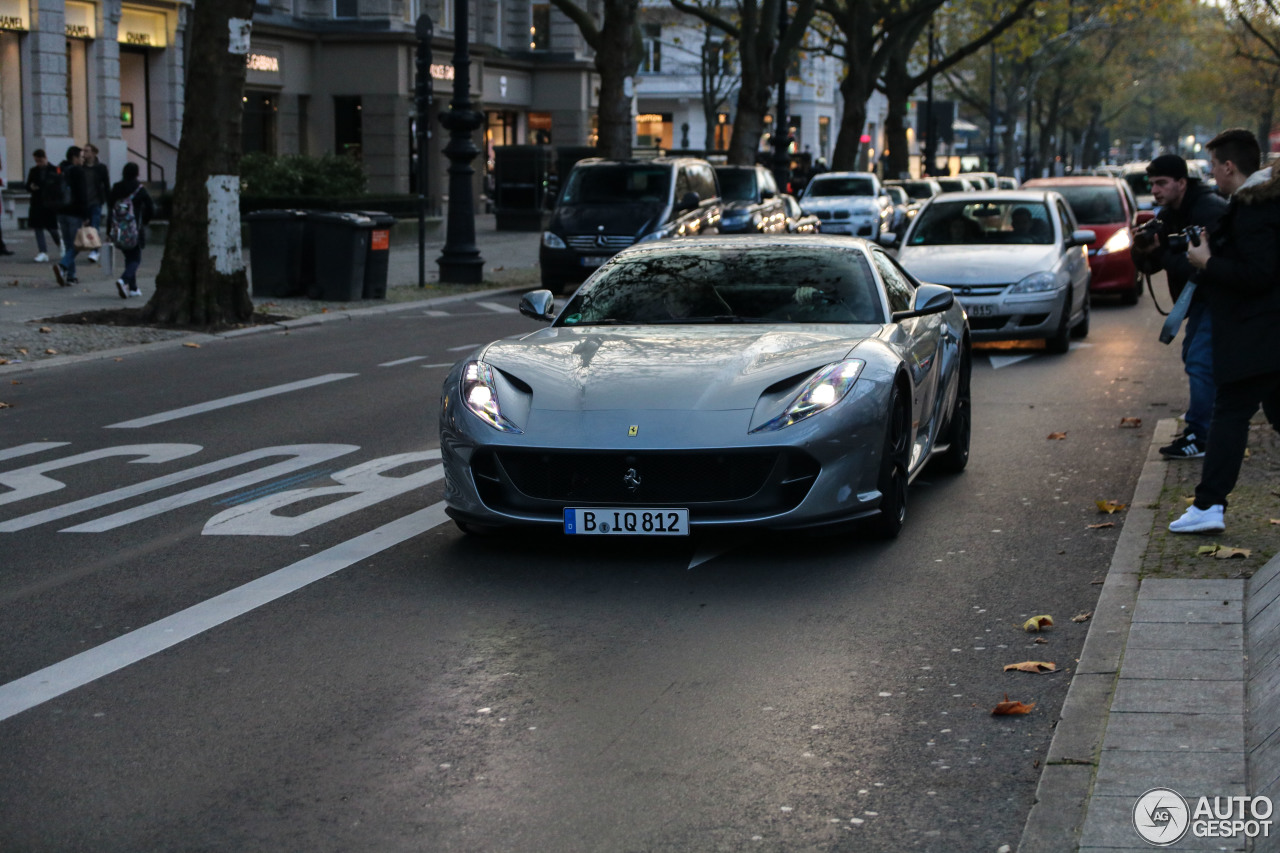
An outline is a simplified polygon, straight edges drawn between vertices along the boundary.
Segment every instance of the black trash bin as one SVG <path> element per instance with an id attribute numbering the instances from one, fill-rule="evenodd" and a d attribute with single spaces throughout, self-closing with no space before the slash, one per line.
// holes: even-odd
<path id="1" fill-rule="evenodd" d="M 277 209 L 253 212 L 246 216 L 250 229 L 250 256 L 252 280 L 252 292 L 255 297 L 289 297 L 306 293 L 308 283 L 304 277 L 305 237 L 307 222 L 307 212 L 302 210 Z"/>
<path id="2" fill-rule="evenodd" d="M 358 214 L 311 211 L 306 218 L 314 244 L 314 281 L 309 291 L 310 298 L 343 302 L 359 300 L 363 297 L 366 260 L 374 224 L 372 219 Z"/>
<path id="3" fill-rule="evenodd" d="M 396 224 L 397 218 L 383 211 L 372 211 L 360 210 L 353 213 L 367 217 L 373 221 L 373 228 L 370 238 L 364 273 L 363 299 L 386 299 L 389 263 L 391 230 Z"/>

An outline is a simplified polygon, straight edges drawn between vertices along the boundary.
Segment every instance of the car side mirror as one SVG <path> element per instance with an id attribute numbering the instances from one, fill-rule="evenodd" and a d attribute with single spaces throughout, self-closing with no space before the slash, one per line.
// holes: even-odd
<path id="1" fill-rule="evenodd" d="M 763 189 L 761 192 L 761 199 L 764 200 L 775 198 L 777 194 L 774 190 L 768 189 Z"/>
<path id="2" fill-rule="evenodd" d="M 1093 243 L 1096 239 L 1096 232 L 1091 230 L 1079 229 L 1072 232 L 1067 243 L 1068 248 L 1079 246 L 1087 246 Z"/>
<path id="3" fill-rule="evenodd" d="M 893 312 L 891 319 L 895 323 L 917 317 L 941 313 L 951 308 L 955 302 L 954 295 L 951 288 L 941 285 L 929 283 L 921 283 L 916 292 L 913 308 L 908 311 Z"/>
<path id="4" fill-rule="evenodd" d="M 521 314 L 537 320 L 548 321 L 554 319 L 555 309 L 554 294 L 549 290 L 536 290 L 525 294 L 521 299 L 518 308 Z"/>
<path id="5" fill-rule="evenodd" d="M 881 245 L 887 247 L 892 247 L 897 244 L 899 235 L 894 232 L 883 232 L 877 237 L 877 242 Z"/>
<path id="6" fill-rule="evenodd" d="M 689 210 L 697 208 L 700 205 L 701 199 L 697 192 L 693 191 L 688 191 L 681 198 L 677 210 Z"/>

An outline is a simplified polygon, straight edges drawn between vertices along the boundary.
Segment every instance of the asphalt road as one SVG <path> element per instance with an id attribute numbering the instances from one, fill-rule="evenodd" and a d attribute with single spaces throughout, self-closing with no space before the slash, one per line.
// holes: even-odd
<path id="1" fill-rule="evenodd" d="M 1147 298 L 1136 308 L 1095 305 L 1092 335 L 1064 357 L 1027 347 L 982 348 L 975 361 L 973 454 L 968 471 L 954 478 L 926 473 L 911 489 L 907 525 L 898 541 L 766 535 L 620 544 L 515 534 L 484 540 L 464 536 L 442 515 L 436 429 L 440 378 L 471 345 L 532 328 L 505 296 L 435 312 L 411 311 L 190 348 L 175 347 L 7 377 L 0 436 L 0 850 L 615 851 L 648 850 L 992 850 L 1017 843 L 1087 624 L 1070 618 L 1093 609 L 1124 515 L 1101 516 L 1094 501 L 1130 498 L 1156 419 L 1181 413 L 1186 392 L 1176 351 L 1155 342 L 1160 320 Z M 1004 673 L 1002 665 L 1030 659 L 1056 662 L 1056 674 Z M 1004 696 L 1037 705 L 1027 717 L 990 716 Z M 1020 623 L 1046 612 L 1057 622 L 1038 645 Z"/>

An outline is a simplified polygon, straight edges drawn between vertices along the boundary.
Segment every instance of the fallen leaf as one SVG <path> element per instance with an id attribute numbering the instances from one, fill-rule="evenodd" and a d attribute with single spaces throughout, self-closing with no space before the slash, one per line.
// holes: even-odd
<path id="1" fill-rule="evenodd" d="M 998 703 L 992 711 L 991 715 L 1023 715 L 1027 714 L 1035 707 L 1035 703 L 1023 703 L 1019 701 L 1010 701 L 1005 693 L 1005 701 Z"/>
<path id="2" fill-rule="evenodd" d="M 1137 417 L 1122 417 L 1119 424 L 1120 428 L 1139 428 L 1142 422 L 1141 418 Z"/>
<path id="3" fill-rule="evenodd" d="M 1055 432 L 1047 435 L 1047 440 L 1065 440 L 1066 436 L 1066 432 Z"/>
<path id="4" fill-rule="evenodd" d="M 200 345 L 192 342 L 186 342 L 182 345 L 185 347 L 192 348 L 200 348 Z"/>
<path id="5" fill-rule="evenodd" d="M 1212 556 L 1218 559 L 1228 559 L 1237 557 L 1248 558 L 1251 554 L 1251 549 L 1221 546 L 1215 543 L 1214 545 L 1202 546 L 1197 549 L 1197 554 L 1201 556 Z"/>
<path id="6" fill-rule="evenodd" d="M 1112 522 L 1104 522 L 1100 523 L 1087 525 L 1087 529 L 1097 529 L 1114 527 L 1116 523 Z"/>
<path id="7" fill-rule="evenodd" d="M 1030 617 L 1022 626 L 1024 631 L 1031 632 L 1037 632 L 1044 628 L 1054 626 L 1053 618 L 1048 614 Z"/>
<path id="8" fill-rule="evenodd" d="M 122 362 L 124 358 L 120 358 L 118 357 L 113 360 L 116 362 Z"/>
<path id="9" fill-rule="evenodd" d="M 8 408 L 12 408 L 11 404 L 6 403 L 4 402 L 0 402 L 0 409 Z"/>
<path id="10" fill-rule="evenodd" d="M 1072 621 L 1076 623 L 1082 623 L 1088 621 L 1092 615 L 1092 611 L 1088 612 L 1083 612 L 1073 617 Z"/>
<path id="11" fill-rule="evenodd" d="M 41 333 L 51 333 L 52 331 L 51 327 L 46 326 L 42 326 L 37 330 Z"/>
<path id="12" fill-rule="evenodd" d="M 1110 514 L 1127 509 L 1127 505 L 1113 500 L 1097 500 L 1095 502 L 1098 507 L 1099 511 Z"/>
<path id="13" fill-rule="evenodd" d="M 1047 644 L 1048 640 L 1042 637 L 1038 637 L 1034 639 L 1034 644 Z"/>
<path id="14" fill-rule="evenodd" d="M 321 311 L 321 313 L 328 313 L 329 309 L 327 308 L 322 308 Z"/>
<path id="15" fill-rule="evenodd" d="M 1038 674 L 1046 672 L 1052 672 L 1056 671 L 1056 664 L 1051 662 L 1035 661 L 1025 661 L 1019 663 L 1009 664 L 1004 666 L 1003 670 L 1007 672 L 1013 670 Z"/>
<path id="16" fill-rule="evenodd" d="M 0 359 L 0 365 L 5 365 L 9 363 L 10 362 L 6 359 Z"/>
<path id="17" fill-rule="evenodd" d="M 43 352 L 48 355 L 52 355 L 59 354 L 57 350 L 52 348 L 48 348 Z"/>
<path id="18" fill-rule="evenodd" d="M 21 347 L 16 349 L 17 352 L 22 355 L 27 355 L 29 351 L 25 348 L 21 348 Z"/>
<path id="19" fill-rule="evenodd" d="M 1273 525 L 1280 525 L 1280 519 L 1270 519 L 1270 524 Z"/>

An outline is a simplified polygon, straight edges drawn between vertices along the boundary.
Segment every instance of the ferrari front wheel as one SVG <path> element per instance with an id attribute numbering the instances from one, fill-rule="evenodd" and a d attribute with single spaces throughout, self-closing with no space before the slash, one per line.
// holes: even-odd
<path id="1" fill-rule="evenodd" d="M 891 396 L 878 484 L 881 495 L 879 513 L 873 521 L 873 530 L 879 538 L 891 539 L 897 537 L 905 521 L 908 483 L 907 467 L 909 456 L 910 432 L 910 419 L 906 401 L 896 386 Z"/>

